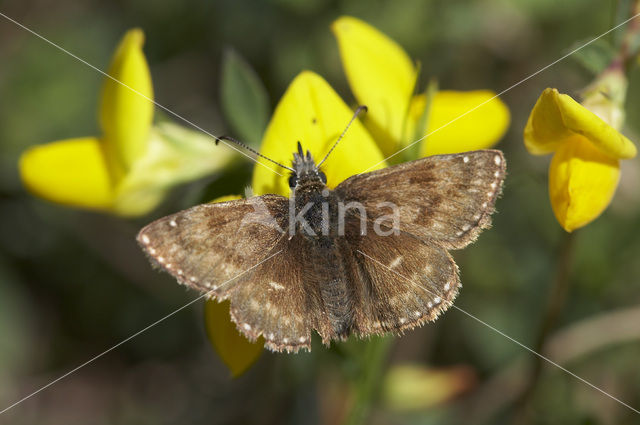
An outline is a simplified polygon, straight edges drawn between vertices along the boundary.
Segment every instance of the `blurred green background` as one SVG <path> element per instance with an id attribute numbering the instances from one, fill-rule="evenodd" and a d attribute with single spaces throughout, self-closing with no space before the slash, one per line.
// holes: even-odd
<path id="1" fill-rule="evenodd" d="M 353 104 L 329 24 L 343 13 L 359 17 L 389 35 L 422 65 L 421 84 L 436 76 L 442 89 L 466 90 L 487 88 L 500 92 L 628 17 L 625 1 L 596 0 L 358 1 L 353 0 L 177 1 L 2 1 L 0 10 L 101 69 L 106 69 L 115 45 L 127 29 L 140 26 L 146 33 L 145 53 L 150 64 L 157 101 L 214 134 L 237 134 L 221 108 L 221 74 L 224 52 L 231 48 L 253 68 L 266 87 L 272 109 L 293 77 L 306 68 L 323 75 L 346 101 Z M 197 294 L 177 285 L 172 277 L 153 271 L 133 239 L 141 226 L 162 215 L 228 194 L 239 193 L 249 183 L 253 162 L 240 160 L 224 172 L 176 189 L 168 201 L 148 217 L 129 220 L 56 206 L 27 194 L 16 172 L 18 156 L 27 146 L 70 137 L 98 134 L 96 111 L 103 76 L 0 16 L 0 410 L 192 300 Z M 362 372 L 358 359 L 366 343 L 346 342 L 327 349 L 316 344 L 312 353 L 291 355 L 266 352 L 247 373 L 234 381 L 205 338 L 201 302 L 156 326 L 0 416 L 2 424 L 119 424 L 336 423 L 348 412 L 354 383 Z M 546 175 L 549 158 L 528 156 L 522 144 L 522 129 L 539 94 L 548 86 L 573 95 L 593 78 L 603 48 L 621 34 L 617 32 L 511 90 L 502 97 L 512 111 L 512 126 L 498 147 L 506 152 L 509 173 L 492 229 L 466 250 L 454 253 L 465 285 L 455 304 L 526 345 L 533 346 L 555 273 L 563 231 L 554 219 L 548 200 Z M 620 187 L 611 207 L 597 221 L 577 232 L 568 301 L 559 318 L 556 351 L 564 366 L 636 408 L 640 408 L 640 159 L 625 161 Z M 454 309 L 435 323 L 393 339 L 385 372 L 403 364 L 417 365 L 419 370 L 456 371 L 439 380 L 413 373 L 401 378 L 383 373 L 368 423 L 386 424 L 513 423 L 513 390 L 527 378 L 526 367 L 534 356 L 501 335 Z M 547 363 L 532 399 L 534 423 L 593 424 L 639 423 L 637 414 Z M 640 141 L 640 72 L 631 70 L 625 135 Z M 433 402 L 456 378 L 461 389 L 443 401 Z M 421 380 L 419 391 L 406 397 L 396 394 Z M 574 338 L 560 338 L 575 326 L 588 326 Z M 417 397 L 417 407 L 409 408 L 400 402 L 407 397 Z"/>

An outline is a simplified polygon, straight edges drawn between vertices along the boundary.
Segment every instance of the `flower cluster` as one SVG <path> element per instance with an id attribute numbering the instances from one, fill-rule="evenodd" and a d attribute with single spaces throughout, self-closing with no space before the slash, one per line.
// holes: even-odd
<path id="1" fill-rule="evenodd" d="M 153 123 L 153 91 L 149 69 L 142 48 L 144 37 L 142 31 L 135 29 L 127 33 L 116 50 L 103 89 L 99 111 L 102 136 L 63 140 L 30 148 L 21 156 L 20 169 L 24 184 L 34 194 L 60 204 L 128 216 L 145 215 L 160 203 L 172 186 L 204 176 L 224 166 L 230 161 L 232 151 L 223 147 L 215 148 L 209 138 L 169 122 Z M 398 44 L 368 24 L 352 17 L 340 17 L 331 26 L 337 40 L 345 73 L 357 101 L 368 106 L 369 111 L 362 121 L 355 121 L 340 144 L 323 166 L 330 188 L 354 174 L 385 167 L 390 163 L 441 153 L 451 153 L 491 147 L 504 135 L 510 120 L 509 109 L 492 91 L 482 90 L 468 92 L 440 91 L 431 83 L 424 92 L 417 94 L 419 68 Z M 264 134 L 260 150 L 262 154 L 280 163 L 289 164 L 298 141 L 317 158 L 323 157 L 351 119 L 353 111 L 320 75 L 305 70 L 294 79 L 281 99 Z M 243 372 L 260 354 L 262 344 L 253 344 L 240 337 L 228 319 L 228 305 L 208 302 L 205 308 L 207 330 L 215 348 L 235 375 Z M 289 192 L 288 176 L 270 171 L 273 164 L 260 159 L 261 166 L 254 167 L 252 186 L 255 194 L 275 193 L 287 196 Z M 394 155 L 401 150 L 407 150 L 400 156 Z"/>
<path id="2" fill-rule="evenodd" d="M 368 111 L 363 121 L 355 120 L 338 147 L 331 154 L 323 166 L 329 188 L 333 188 L 351 175 L 385 167 L 395 158 L 385 158 L 420 139 L 419 149 L 412 150 L 413 156 L 402 155 L 404 160 L 442 153 L 452 153 L 490 147 L 497 143 L 506 131 L 510 118 L 509 109 L 489 90 L 466 92 L 428 90 L 425 94 L 414 95 L 418 73 L 417 68 L 404 50 L 391 39 L 363 21 L 350 17 L 342 17 L 333 22 L 332 29 L 338 41 L 343 65 L 352 90 L 358 103 L 367 105 Z M 311 71 L 304 71 L 293 80 L 280 100 L 263 137 L 260 153 L 280 163 L 290 164 L 298 141 L 317 159 L 323 158 L 353 115 L 353 111 L 321 76 Z M 245 370 L 260 355 L 262 342 L 237 341 L 236 333 L 228 330 L 234 326 L 229 320 L 221 320 L 228 312 L 228 305 L 209 301 L 206 306 L 207 316 L 217 320 L 207 320 L 208 333 L 221 357 L 234 373 Z M 275 165 L 259 158 L 260 166 L 254 166 L 252 185 L 255 194 L 276 193 L 289 196 L 288 174 L 280 175 L 271 171 Z M 447 126 L 451 121 L 457 119 L 455 125 Z"/>

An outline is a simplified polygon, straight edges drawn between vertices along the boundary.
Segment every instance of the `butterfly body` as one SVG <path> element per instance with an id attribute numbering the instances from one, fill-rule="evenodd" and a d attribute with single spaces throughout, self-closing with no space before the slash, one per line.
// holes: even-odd
<path id="1" fill-rule="evenodd" d="M 430 157 L 351 177 L 332 190 L 326 186 L 326 178 L 315 164 L 309 151 L 305 156 L 298 145 L 290 180 L 291 198 L 275 195 L 265 195 L 242 200 L 200 205 L 155 221 L 140 231 L 138 240 L 153 262 L 176 277 L 179 282 L 202 291 L 219 300 L 229 299 L 231 318 L 249 339 L 264 336 L 266 347 L 275 351 L 297 351 L 301 348 L 310 349 L 311 333 L 316 330 L 325 344 L 354 335 L 398 333 L 433 320 L 451 305 L 459 290 L 458 268 L 447 250 L 462 248 L 474 240 L 482 229 L 489 226 L 494 204 L 500 192 L 505 173 L 505 162 L 501 151 L 488 150 Z"/>
<path id="2" fill-rule="evenodd" d="M 319 277 L 316 287 L 318 297 L 317 304 L 324 313 L 325 320 L 320 333 L 323 340 L 328 342 L 334 339 L 344 339 L 354 332 L 353 314 L 356 308 L 353 294 L 350 290 L 355 284 L 349 280 L 349 272 L 344 263 L 345 254 L 341 250 L 339 241 L 340 233 L 340 205 L 342 201 L 337 193 L 326 187 L 326 178 L 316 166 L 309 151 L 305 156 L 299 143 L 298 153 L 294 154 L 295 183 L 291 188 L 292 193 L 288 204 L 295 209 L 289 217 L 295 221 L 295 227 L 290 227 L 289 239 L 299 238 L 302 249 L 308 256 L 307 260 L 312 266 L 312 271 L 308 274 Z"/>

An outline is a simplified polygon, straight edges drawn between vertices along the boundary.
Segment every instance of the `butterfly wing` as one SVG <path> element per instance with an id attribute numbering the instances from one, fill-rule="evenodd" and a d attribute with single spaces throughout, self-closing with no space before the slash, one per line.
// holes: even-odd
<path id="1" fill-rule="evenodd" d="M 139 232 L 137 239 L 143 249 L 155 264 L 174 276 L 180 283 L 204 291 L 212 291 L 220 298 L 225 300 L 232 285 L 226 283 L 255 266 L 262 259 L 267 257 L 273 248 L 283 236 L 282 225 L 286 226 L 288 199 L 274 194 L 246 199 L 219 203 L 203 204 L 159 219 L 148 225 Z M 271 214 L 270 222 L 266 217 Z"/>
<path id="2" fill-rule="evenodd" d="M 438 155 L 351 177 L 336 187 L 335 192 L 345 203 L 358 202 L 365 207 L 368 219 L 373 221 L 391 213 L 391 204 L 398 207 L 400 229 L 423 239 L 439 241 L 446 249 L 459 249 L 471 243 L 483 229 L 490 226 L 490 216 L 494 209 L 494 203 L 500 193 L 505 175 L 506 165 L 503 154 L 496 150 L 480 150 L 450 155 Z"/>
<path id="3" fill-rule="evenodd" d="M 345 238 L 340 239 L 342 255 L 355 288 L 356 312 L 354 319 L 353 330 L 361 335 L 380 334 L 387 332 L 401 332 L 434 320 L 451 305 L 458 292 L 459 286 L 458 268 L 448 252 L 437 242 L 423 239 L 402 231 L 396 234 L 381 235 L 376 232 L 371 222 L 367 222 L 366 232 L 361 231 L 360 218 L 353 215 L 347 217 L 345 224 Z"/>
<path id="4" fill-rule="evenodd" d="M 319 290 L 320 277 L 313 259 L 316 254 L 309 241 L 299 234 L 291 238 L 287 237 L 280 240 L 273 250 L 277 255 L 258 266 L 250 277 L 245 278 L 237 284 L 230 295 L 231 305 L 230 312 L 233 320 L 237 323 L 240 330 L 252 340 L 261 335 L 265 338 L 265 346 L 274 351 L 296 352 L 300 349 L 311 349 L 311 333 L 314 328 L 322 334 L 326 334 L 329 325 Z"/>
<path id="5" fill-rule="evenodd" d="M 266 195 L 243 200 L 201 205 L 160 219 L 143 228 L 138 235 L 137 240 L 154 263 L 172 275 L 181 283 L 207 293 L 219 300 L 230 299 L 230 315 L 240 331 L 252 340 L 264 335 L 266 347 L 278 351 L 296 351 L 302 348 L 310 349 L 311 329 L 319 327 L 322 319 L 318 314 L 317 298 L 313 289 L 308 287 L 310 281 L 304 277 L 311 275 L 312 271 L 304 269 L 312 262 L 300 260 L 300 254 L 308 252 L 303 237 L 289 238 L 287 233 L 289 200 L 278 195 Z"/>

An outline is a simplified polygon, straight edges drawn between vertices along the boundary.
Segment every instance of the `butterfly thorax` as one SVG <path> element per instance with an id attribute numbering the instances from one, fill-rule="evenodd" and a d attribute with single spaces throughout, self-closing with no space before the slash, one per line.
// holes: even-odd
<path id="1" fill-rule="evenodd" d="M 325 184 L 321 181 L 316 179 L 303 179 L 293 191 L 290 200 L 290 206 L 293 210 L 289 218 L 295 221 L 295 234 L 299 234 L 308 238 L 316 239 L 322 236 L 336 235 L 337 215 L 337 200 L 335 194 L 327 188 Z"/>
<path id="2" fill-rule="evenodd" d="M 328 236 L 335 233 L 337 209 L 337 198 L 326 186 L 326 176 L 316 165 L 314 160 L 309 151 L 305 155 L 300 144 L 298 144 L 298 152 L 294 154 L 293 166 L 295 171 L 288 180 L 291 189 L 290 206 L 290 220 L 293 220 L 291 230 L 308 238 L 316 239 L 321 236 Z"/>

